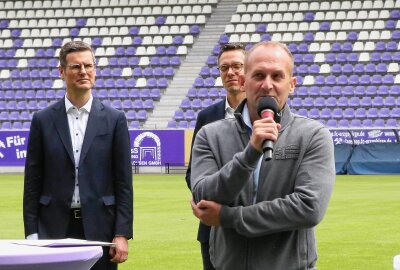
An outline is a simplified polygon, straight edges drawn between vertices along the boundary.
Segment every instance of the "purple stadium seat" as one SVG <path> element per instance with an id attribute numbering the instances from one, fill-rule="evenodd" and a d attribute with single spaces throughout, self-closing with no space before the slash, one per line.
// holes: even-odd
<path id="1" fill-rule="evenodd" d="M 400 107 L 395 107 L 394 109 L 393 107 L 390 113 L 390 117 L 399 119 L 400 117 Z"/>
<path id="2" fill-rule="evenodd" d="M 354 73 L 364 73 L 364 64 L 358 63 L 354 65 Z"/>
<path id="3" fill-rule="evenodd" d="M 314 40 L 314 34 L 311 32 L 306 32 L 304 35 L 304 41 L 307 42 L 313 42 Z"/>
<path id="4" fill-rule="evenodd" d="M 195 120 L 197 116 L 196 115 L 195 111 L 191 109 L 187 110 L 186 109 L 185 115 L 185 119 L 190 121 L 191 120 Z"/>
<path id="5" fill-rule="evenodd" d="M 335 119 L 339 119 L 343 118 L 343 109 L 341 108 L 333 108 L 331 116 L 333 116 L 331 117 Z"/>
<path id="6" fill-rule="evenodd" d="M 351 97 L 350 96 L 349 102 L 349 106 L 354 107 L 359 107 L 360 105 L 360 98 L 355 96 Z"/>
<path id="7" fill-rule="evenodd" d="M 290 100 L 290 106 L 294 108 L 298 108 L 303 106 L 302 101 L 302 99 L 298 97 L 292 97 Z"/>
<path id="8" fill-rule="evenodd" d="M 366 118 L 367 116 L 367 112 L 365 108 L 359 107 L 360 108 L 356 108 L 355 113 L 355 117 L 358 118 Z"/>
<path id="9" fill-rule="evenodd" d="M 359 56 L 359 54 L 354 52 L 350 52 L 352 53 L 348 53 L 347 56 L 347 61 L 350 62 L 358 62 Z"/>
<path id="10" fill-rule="evenodd" d="M 373 127 L 373 123 L 371 119 L 366 119 L 362 120 L 362 127 Z"/>
<path id="11" fill-rule="evenodd" d="M 348 79 L 346 75 L 339 75 L 337 78 L 337 84 L 342 85 L 347 85 L 348 83 Z"/>
<path id="12" fill-rule="evenodd" d="M 386 43 L 386 50 L 389 51 L 396 51 L 397 49 L 397 42 L 393 41 L 388 41 L 390 42 Z"/>
<path id="13" fill-rule="evenodd" d="M 359 79 L 359 83 L 361 84 L 368 85 L 371 83 L 371 79 L 370 75 L 366 74 L 362 75 L 361 76 Z"/>
<path id="14" fill-rule="evenodd" d="M 195 110 L 198 110 L 202 108 L 202 103 L 201 99 L 200 99 L 196 98 L 198 99 L 193 99 L 191 103 L 191 108 Z"/>
<path id="15" fill-rule="evenodd" d="M 367 118 L 377 118 L 378 116 L 378 109 L 376 108 L 369 108 L 367 111 Z"/>
<path id="16" fill-rule="evenodd" d="M 347 40 L 350 41 L 357 41 L 358 39 L 358 33 L 353 31 L 349 32 L 348 31 Z"/>
<path id="17" fill-rule="evenodd" d="M 178 109 L 178 110 L 175 111 L 174 116 L 173 115 L 174 120 L 183 120 L 184 118 L 184 114 L 183 110 Z"/>
<path id="18" fill-rule="evenodd" d="M 167 128 L 169 129 L 173 129 L 177 128 L 177 122 L 174 120 L 169 120 L 167 124 Z"/>
<path id="19" fill-rule="evenodd" d="M 349 120 L 345 119 L 340 119 L 338 123 L 338 127 L 342 128 L 346 128 L 350 127 L 350 125 Z"/>
<path id="20" fill-rule="evenodd" d="M 360 119 L 353 119 L 351 120 L 350 121 L 350 125 L 348 126 L 353 127 L 362 127 L 362 124 Z"/>
<path id="21" fill-rule="evenodd" d="M 79 35 L 80 29 L 78 28 L 71 28 L 70 31 L 70 36 L 73 37 L 77 37 Z"/>
<path id="22" fill-rule="evenodd" d="M 315 15 L 314 13 L 309 11 L 310 12 L 306 12 L 304 15 L 304 21 L 308 21 L 309 22 L 314 20 Z"/>
<path id="23" fill-rule="evenodd" d="M 400 38 L 400 30 L 396 30 L 392 32 L 392 39 L 397 40 L 399 40 Z"/>
<path id="24" fill-rule="evenodd" d="M 392 107 L 396 106 L 396 102 L 395 97 L 391 96 L 386 96 L 388 97 L 385 97 L 383 101 L 383 105 L 386 107 Z"/>
<path id="25" fill-rule="evenodd" d="M 366 95 L 370 95 L 373 96 L 377 94 L 377 87 L 373 85 L 370 85 L 365 88 L 365 93 Z"/>
<path id="26" fill-rule="evenodd" d="M 153 99 L 147 99 L 145 100 L 144 100 L 143 104 L 143 108 L 147 110 L 150 110 L 154 109 L 154 104 Z"/>
<path id="27" fill-rule="evenodd" d="M 133 101 L 133 103 L 132 107 L 135 109 L 142 109 L 143 107 L 143 101 L 141 99 L 137 99 Z"/>
<path id="28" fill-rule="evenodd" d="M 200 32 L 200 27 L 197 25 L 192 25 L 190 28 L 189 33 L 193 35 L 193 36 L 197 36 Z"/>
<path id="29" fill-rule="evenodd" d="M 119 100 L 112 100 L 111 102 L 111 106 L 116 109 L 120 109 L 122 108 L 122 104 L 121 100 L 117 99 Z"/>
<path id="30" fill-rule="evenodd" d="M 95 37 L 92 39 L 92 43 L 91 45 L 95 47 L 100 46 L 102 43 L 102 38 L 100 37 Z M 60 44 L 59 46 L 55 46 L 57 47 L 61 46 Z M 54 42 L 53 45 L 54 47 Z"/>
<path id="31" fill-rule="evenodd" d="M 365 72 L 370 73 L 375 73 L 376 71 L 376 65 L 373 63 L 369 63 L 365 65 Z"/>
<path id="32" fill-rule="evenodd" d="M 328 22 L 321 22 L 320 25 L 320 31 L 329 31 L 330 29 L 330 23 Z"/>
<path id="33" fill-rule="evenodd" d="M 135 120 L 136 118 L 136 111 L 134 110 L 129 110 L 126 112 L 126 116 L 127 120 Z"/>
<path id="34" fill-rule="evenodd" d="M 342 68 L 342 72 L 345 74 L 348 74 L 353 73 L 353 65 L 348 63 L 346 64 L 344 64 Z"/>
<path id="35" fill-rule="evenodd" d="M 211 56 L 208 56 L 206 63 L 206 64 L 210 66 L 214 66 L 217 65 L 217 56 L 213 55 L 209 55 Z"/>
<path id="36" fill-rule="evenodd" d="M 305 97 L 302 102 L 303 107 L 313 107 L 314 105 L 314 99 L 310 97 Z"/>
<path id="37" fill-rule="evenodd" d="M 207 98 L 203 100 L 202 103 L 202 108 L 205 108 L 213 104 L 214 103 L 212 99 L 211 98 Z"/>
<path id="38" fill-rule="evenodd" d="M 377 41 L 375 44 L 375 50 L 378 51 L 382 51 L 386 50 L 386 45 L 384 41 Z"/>
<path id="39" fill-rule="evenodd" d="M 308 112 L 308 117 L 314 119 L 318 119 L 320 118 L 320 114 L 319 110 L 315 108 L 311 108 Z"/>
<path id="40" fill-rule="evenodd" d="M 294 43 L 289 43 L 287 46 L 288 48 L 291 52 L 293 54 L 298 52 L 297 47 L 298 46 Z"/>
<path id="41" fill-rule="evenodd" d="M 130 121 L 129 124 L 129 129 L 140 129 L 140 122 L 136 120 L 132 120 L 134 121 Z"/>
<path id="42" fill-rule="evenodd" d="M 139 98 L 139 96 L 140 90 L 136 88 L 132 88 L 134 89 L 130 89 L 129 92 L 129 97 L 133 99 L 138 98 Z"/>
<path id="43" fill-rule="evenodd" d="M 150 58 L 150 65 L 155 66 L 159 66 L 160 64 L 160 57 L 156 56 L 154 56 Z"/>
<path id="44" fill-rule="evenodd" d="M 339 125 L 338 124 L 337 120 L 333 119 L 328 119 L 326 122 L 326 126 L 329 128 L 335 128 Z"/>
<path id="45" fill-rule="evenodd" d="M 189 98 L 186 98 L 182 99 L 180 106 L 181 109 L 187 109 L 191 108 L 191 103 Z"/>
<path id="46" fill-rule="evenodd" d="M 198 78 L 195 78 L 195 80 L 193 84 L 194 87 L 204 87 L 204 79 L 200 77 L 196 77 Z"/>
<path id="47" fill-rule="evenodd" d="M 101 99 L 104 99 L 108 97 L 108 91 L 105 89 L 98 89 L 97 92 L 97 97 Z"/>
<path id="48" fill-rule="evenodd" d="M 386 127 L 398 127 L 398 125 L 397 120 L 393 118 L 390 118 L 386 120 Z"/>
<path id="49" fill-rule="evenodd" d="M 387 118 L 391 117 L 391 112 L 390 108 L 383 107 L 385 108 L 380 108 L 378 114 L 380 118 Z"/>
<path id="50" fill-rule="evenodd" d="M 363 96 L 365 97 L 362 97 L 360 101 L 360 105 L 364 107 L 368 107 L 372 106 L 372 101 L 371 97 L 367 96 Z"/>
<path id="51" fill-rule="evenodd" d="M 271 35 L 268 33 L 264 33 L 266 34 L 262 34 L 260 39 L 262 40 L 260 41 L 270 41 L 271 39 Z"/>
<path id="52" fill-rule="evenodd" d="M 147 118 L 147 111 L 145 110 L 139 110 L 138 109 L 137 114 L 136 116 L 137 120 L 141 121 L 145 121 Z"/>
<path id="53" fill-rule="evenodd" d="M 24 120 L 30 120 L 31 118 L 31 117 L 29 113 L 30 112 L 25 111 L 21 111 L 19 117 L 19 119 Z"/>
<path id="54" fill-rule="evenodd" d="M 395 19 L 400 19 L 400 10 L 396 9 L 393 9 L 390 13 L 390 18 Z"/>
<path id="55" fill-rule="evenodd" d="M 17 110 L 17 105 L 15 100 L 10 100 L 12 101 L 8 101 L 6 107 L 9 111 L 13 110 Z"/>
<path id="56" fill-rule="evenodd" d="M 257 24 L 256 28 L 256 32 L 259 33 L 265 33 L 267 28 L 266 25 L 267 24 L 262 23 L 258 23 L 260 24 Z"/>
<path id="57" fill-rule="evenodd" d="M 128 110 L 126 109 L 131 109 L 133 108 L 133 104 L 132 100 L 128 99 L 126 99 L 122 101 L 121 106 L 123 109 Z"/>
<path id="58" fill-rule="evenodd" d="M 2 121 L 1 128 L 1 129 L 5 130 L 9 130 L 12 129 L 12 125 L 11 122 L 7 121 L 3 122 Z"/>
<path id="59" fill-rule="evenodd" d="M 345 108 L 343 112 L 343 116 L 344 118 L 353 119 L 355 116 L 355 110 L 352 108 Z"/>
<path id="60" fill-rule="evenodd" d="M 220 35 L 219 44 L 225 44 L 229 42 L 229 36 L 227 34 L 223 34 L 221 36 Z"/>

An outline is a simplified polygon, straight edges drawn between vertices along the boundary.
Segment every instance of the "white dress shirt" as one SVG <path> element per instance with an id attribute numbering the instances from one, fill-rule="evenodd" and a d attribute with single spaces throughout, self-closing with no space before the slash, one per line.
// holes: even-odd
<path id="1" fill-rule="evenodd" d="M 78 176 L 80 156 L 83 142 L 88 121 L 90 111 L 92 104 L 93 99 L 92 94 L 88 101 L 84 106 L 79 109 L 75 106 L 68 100 L 67 96 L 65 96 L 65 106 L 67 115 L 70 134 L 75 164 L 75 187 L 72 199 L 71 208 L 80 208 L 81 206 L 80 201 Z"/>

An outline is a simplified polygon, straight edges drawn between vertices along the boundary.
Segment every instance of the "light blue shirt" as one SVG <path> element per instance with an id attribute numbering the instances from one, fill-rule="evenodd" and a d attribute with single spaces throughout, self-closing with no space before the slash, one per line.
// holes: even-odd
<path id="1" fill-rule="evenodd" d="M 256 202 L 257 193 L 258 187 L 259 177 L 261 165 L 263 157 L 264 156 L 261 156 L 257 164 L 257 166 L 253 172 L 252 176 L 253 180 L 253 204 L 257 203 Z M 246 103 L 243 110 L 242 115 L 244 122 L 248 128 L 248 130 L 252 132 L 252 125 L 248 109 L 247 104 L 248 103 Z"/>

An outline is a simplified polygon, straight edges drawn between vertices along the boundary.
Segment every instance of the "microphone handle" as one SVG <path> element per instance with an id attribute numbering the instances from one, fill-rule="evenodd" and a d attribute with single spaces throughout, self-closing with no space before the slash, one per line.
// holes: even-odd
<path id="1" fill-rule="evenodd" d="M 273 141 L 269 140 L 265 140 L 263 144 L 263 157 L 265 161 L 268 161 L 272 159 L 273 153 Z"/>

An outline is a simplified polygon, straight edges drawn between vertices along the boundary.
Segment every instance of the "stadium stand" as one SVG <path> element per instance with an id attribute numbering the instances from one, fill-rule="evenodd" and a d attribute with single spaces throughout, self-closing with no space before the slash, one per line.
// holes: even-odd
<path id="1" fill-rule="evenodd" d="M 400 76 L 399 71 L 400 49 L 400 2 L 392 0 L 360 1 L 311 1 L 211 0 L 128 0 L 56 1 L 37 0 L 33 1 L 0 1 L 0 91 L 1 129 L 22 129 L 28 127 L 32 113 L 63 97 L 65 92 L 63 83 L 59 78 L 57 69 L 59 48 L 65 42 L 72 39 L 80 39 L 91 44 L 95 49 L 97 61 L 97 80 L 93 94 L 106 103 L 126 112 L 130 128 L 193 128 L 198 111 L 226 96 L 218 73 L 216 60 L 219 48 L 224 43 L 236 41 L 245 43 L 247 49 L 260 40 L 273 40 L 285 42 L 294 55 L 295 63 L 295 74 L 298 78 L 298 85 L 289 102 L 296 113 L 319 120 L 331 128 L 350 127 L 397 127 L 400 123 Z"/>

